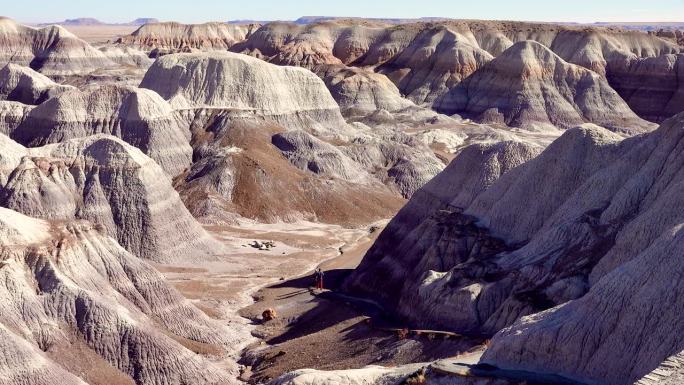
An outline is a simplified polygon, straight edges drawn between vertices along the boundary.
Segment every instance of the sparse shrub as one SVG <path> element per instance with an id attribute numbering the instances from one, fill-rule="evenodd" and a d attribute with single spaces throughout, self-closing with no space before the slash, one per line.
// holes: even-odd
<path id="1" fill-rule="evenodd" d="M 265 322 L 270 321 L 276 318 L 277 316 L 275 309 L 269 308 L 265 310 L 264 310 L 262 314 L 262 318 L 264 321 Z"/>

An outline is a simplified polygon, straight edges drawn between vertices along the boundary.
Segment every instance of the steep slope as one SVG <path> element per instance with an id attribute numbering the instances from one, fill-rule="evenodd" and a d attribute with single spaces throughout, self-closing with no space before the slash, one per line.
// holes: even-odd
<path id="1" fill-rule="evenodd" d="M 616 61 L 611 64 L 608 78 L 610 83 L 632 108 L 637 114 L 651 121 L 660 122 L 684 110 L 684 69 L 684 55 L 669 54 L 650 58 L 632 58 L 620 61 Z"/>
<path id="2" fill-rule="evenodd" d="M 477 144 L 465 148 L 450 164 L 447 168 L 413 195 L 407 204 L 391 221 L 346 284 L 347 289 L 354 292 L 373 293 L 371 296 L 415 323 L 424 325 L 437 324 L 460 329 L 473 328 L 473 321 L 461 318 L 456 325 L 450 317 L 467 317 L 464 310 L 453 312 L 435 304 L 436 298 L 423 298 L 422 285 L 428 270 L 447 271 L 470 257 L 482 255 L 486 256 L 505 249 L 505 244 L 495 239 L 489 239 L 474 226 L 474 220 L 457 214 L 472 203 L 478 195 L 490 188 L 499 178 L 537 155 L 542 149 L 536 146 L 513 142 L 502 142 L 494 145 Z M 479 317 L 475 316 L 476 324 Z"/>
<path id="3" fill-rule="evenodd" d="M 464 332 L 497 333 L 482 361 L 504 368 L 559 374 L 588 383 L 622 384 L 635 382 L 684 348 L 684 342 L 674 330 L 681 326 L 681 300 L 680 267 L 681 223 L 684 216 L 681 203 L 684 115 L 679 114 L 651 133 L 625 140 L 599 127 L 587 127 L 569 130 L 539 156 L 509 171 L 476 197 L 459 202 L 462 188 L 455 189 L 456 205 L 431 213 L 412 203 L 385 230 L 348 283 L 346 288 L 372 296 L 413 323 L 443 327 Z M 400 220 L 417 216 L 416 224 Z"/>
<path id="4" fill-rule="evenodd" d="M 184 340 L 218 348 L 229 345 L 229 330 L 199 311 L 166 283 L 160 273 L 119 246 L 114 239 L 105 236 L 94 226 L 84 221 L 41 221 L 0 207 L 0 310 L 3 316 L 0 322 L 0 332 L 3 336 L 0 369 L 5 384 L 47 384 L 57 382 L 68 384 L 101 384 L 122 383 L 148 385 L 200 383 L 205 384 L 228 384 L 233 374 L 186 348 L 178 342 Z M 90 365 L 81 366 L 85 359 Z"/>
<path id="5" fill-rule="evenodd" d="M 136 255 L 158 261 L 183 259 L 188 260 L 211 257 L 221 250 L 220 245 L 209 236 L 186 210 L 171 184 L 170 180 L 154 161 L 121 140 L 110 136 L 95 135 L 39 148 L 27 149 L 20 155 L 21 149 L 5 137 L 2 142 L 4 154 L 0 162 L 0 180 L 7 179 L 0 188 L 0 205 L 36 217 L 59 220 L 86 219 L 101 226 L 104 233 L 117 239 L 121 245 Z"/>
<path id="6" fill-rule="evenodd" d="M 8 18 L 0 17 L 0 64 L 3 65 L 10 62 L 29 67 L 46 75 L 67 75 L 87 73 L 96 69 L 112 67 L 116 65 L 99 51 L 60 26 L 51 26 L 37 29 L 21 25 Z"/>
<path id="7" fill-rule="evenodd" d="M 352 162 L 333 146 L 298 131 L 286 131 L 272 122 L 255 119 L 253 115 L 236 112 L 214 111 L 208 114 L 197 114 L 193 119 L 193 141 L 198 158 L 189 172 L 175 179 L 176 187 L 190 211 L 204 222 L 223 223 L 236 220 L 230 213 L 244 217 L 268 222 L 306 220 L 349 225 L 359 225 L 392 215 L 404 203 L 398 194 L 367 175 L 359 165 Z M 290 142 L 299 139 L 291 134 L 299 135 L 304 143 L 316 143 L 318 150 L 292 148 Z"/>
<path id="8" fill-rule="evenodd" d="M 248 111 L 256 115 L 272 120 L 289 129 L 301 129 L 321 133 L 333 133 L 342 132 L 348 129 L 340 113 L 339 108 L 321 80 L 309 71 L 300 68 L 280 67 L 243 55 L 225 52 L 214 52 L 199 54 L 178 54 L 165 56 L 157 60 L 144 77 L 140 86 L 155 91 L 177 108 L 213 108 Z"/>
<path id="9" fill-rule="evenodd" d="M 29 68 L 10 63 L 0 70 L 0 100 L 14 101 L 32 105 L 39 104 L 51 97 L 63 92 L 73 88 L 68 86 L 59 85 L 43 75 Z"/>
<path id="10" fill-rule="evenodd" d="M 474 74 L 454 88 L 434 105 L 437 110 L 451 114 L 455 113 L 484 122 L 503 123 L 510 126 L 542 129 L 546 126 L 566 129 L 589 121 L 621 133 L 633 134 L 649 130 L 652 126 L 635 115 L 603 77 L 580 66 L 569 64 L 543 45 L 532 40 L 516 43 Z"/>
<path id="11" fill-rule="evenodd" d="M 390 60 L 381 65 L 378 70 L 392 79 L 406 97 L 418 104 L 431 106 L 438 98 L 446 93 L 451 88 L 493 59 L 492 55 L 480 48 L 471 44 L 459 34 L 443 26 L 436 26 L 427 28 L 417 34 L 406 48 Z"/>
<path id="12" fill-rule="evenodd" d="M 565 61 L 589 69 L 608 79 L 611 85 L 626 82 L 638 82 L 638 75 L 627 73 L 627 78 L 623 79 L 622 63 L 680 53 L 681 49 L 676 42 L 643 32 L 604 28 L 517 22 L 465 20 L 450 20 L 393 25 L 361 20 L 330 20 L 301 25 L 278 22 L 264 25 L 243 41 L 232 46 L 231 50 L 252 55 L 277 64 L 300 66 L 313 69 L 321 65 L 343 65 L 367 68 L 387 75 L 404 95 L 416 104 L 430 106 L 451 89 L 518 42 L 533 40 L 545 46 Z M 641 112 L 639 103 L 636 99 L 629 107 Z M 666 76 L 674 76 L 672 70 L 666 70 Z M 642 117 L 649 118 L 645 113 Z"/>
<path id="13" fill-rule="evenodd" d="M 421 141 L 409 142 L 406 136 L 388 134 L 386 138 L 367 127 L 360 129 L 347 124 L 341 114 L 340 109 L 321 79 L 311 72 L 302 68 L 280 67 L 241 54 L 213 52 L 212 53 L 167 55 L 157 60 L 145 77 L 141 85 L 159 93 L 175 108 L 180 119 L 186 121 L 192 133 L 191 144 L 194 149 L 192 169 L 176 178 L 177 186 L 192 213 L 209 222 L 231 222 L 231 212 L 247 218 L 269 221 L 309 219 L 348 224 L 359 224 L 366 220 L 373 220 L 389 214 L 401 204 L 401 196 L 407 197 L 442 168 L 442 164 Z M 370 152 L 364 155 L 362 147 Z M 370 198 L 364 202 L 363 194 Z"/>
<path id="14" fill-rule="evenodd" d="M 21 124 L 29 113 L 34 107 L 34 106 L 12 101 L 6 101 L 0 100 L 0 134 L 8 135 L 12 135 L 14 132 Z"/>
<path id="15" fill-rule="evenodd" d="M 259 27 L 255 24 L 241 25 L 237 24 L 215 23 L 193 24 L 187 25 L 174 22 L 154 22 L 144 24 L 134 32 L 117 40 L 118 44 L 135 47 L 147 51 L 157 50 L 168 53 L 181 52 L 186 49 L 223 50 L 230 48 L 235 43 L 248 38 L 251 33 Z"/>
<path id="16" fill-rule="evenodd" d="M 177 175 L 190 165 L 192 152 L 187 131 L 181 122 L 177 120 L 170 105 L 155 93 L 148 90 L 129 86 L 104 85 L 89 87 L 83 90 L 73 89 L 62 93 L 31 110 L 23 121 L 11 134 L 12 138 L 25 145 L 34 147 L 100 133 L 114 135 L 139 149 L 159 163 L 170 176 Z"/>
<path id="17" fill-rule="evenodd" d="M 379 110 L 383 110 L 392 112 L 414 107 L 413 103 L 402 97 L 396 86 L 385 76 L 368 70 L 340 65 L 318 66 L 313 71 L 322 78 L 335 101 L 337 102 L 345 117 L 362 116 Z"/>

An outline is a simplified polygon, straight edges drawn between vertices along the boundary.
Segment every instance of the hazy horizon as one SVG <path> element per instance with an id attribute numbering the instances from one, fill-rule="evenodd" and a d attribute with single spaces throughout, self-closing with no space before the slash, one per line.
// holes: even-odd
<path id="1" fill-rule="evenodd" d="M 524 21 L 593 23 L 597 22 L 620 23 L 667 23 L 684 22 L 684 0 L 665 0 L 655 4 L 644 5 L 643 1 L 633 0 L 600 2 L 589 0 L 583 0 L 551 5 L 544 1 L 522 0 L 514 3 L 500 0 L 491 0 L 486 3 L 472 4 L 458 4 L 452 1 L 426 0 L 419 3 L 406 0 L 368 2 L 364 0 L 348 0 L 336 3 L 321 3 L 313 1 L 292 1 L 286 4 L 273 0 L 264 0 L 233 5 L 229 2 L 214 0 L 194 0 L 190 2 L 182 0 L 154 1 L 143 2 L 131 0 L 95 4 L 80 0 L 54 0 L 47 3 L 37 0 L 13 1 L 1 0 L 4 15 L 24 23 L 47 23 L 79 18 L 94 18 L 107 23 L 126 23 L 138 18 L 156 18 L 163 21 L 176 21 L 190 23 L 237 20 L 294 20 L 300 17 L 313 16 L 403 19 L 432 17 L 463 19 L 516 20 Z"/>

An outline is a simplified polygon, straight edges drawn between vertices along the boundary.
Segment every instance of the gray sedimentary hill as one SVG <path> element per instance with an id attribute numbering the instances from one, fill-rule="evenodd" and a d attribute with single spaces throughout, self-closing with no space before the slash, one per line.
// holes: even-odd
<path id="1" fill-rule="evenodd" d="M 34 107 L 33 105 L 28 105 L 20 102 L 0 100 L 0 134 L 11 135 L 24 120 L 29 113 Z"/>
<path id="2" fill-rule="evenodd" d="M 543 130 L 558 128 L 567 129 L 589 121 L 620 133 L 633 134 L 652 130 L 656 125 L 640 119 L 610 86 L 605 78 L 586 68 L 568 63 L 542 44 L 529 40 L 516 43 L 451 90 L 433 105 L 438 110 L 449 114 L 457 113 L 465 117 L 471 117 L 479 121 L 505 124 L 509 126 Z"/>
<path id="3" fill-rule="evenodd" d="M 4 65 L 9 62 L 29 67 L 46 75 L 69 75 L 81 73 L 87 73 L 99 68 L 109 68 L 116 65 L 102 53 L 60 26 L 50 26 L 38 29 L 21 25 L 8 18 L 0 17 L 0 64 Z"/>
<path id="4" fill-rule="evenodd" d="M 11 137 L 24 145 L 33 147 L 101 133 L 116 136 L 139 149 L 152 158 L 171 176 L 175 176 L 191 164 L 192 150 L 189 144 L 189 134 L 184 123 L 177 119 L 170 105 L 157 94 L 149 90 L 130 86 L 104 85 L 88 87 L 82 90 L 73 88 L 54 97 L 32 109 L 10 133 Z"/>
<path id="5" fill-rule="evenodd" d="M 636 63 L 642 60 L 680 52 L 680 47 L 673 41 L 638 31 L 546 24 L 465 20 L 448 20 L 430 23 L 420 22 L 389 26 L 385 24 L 345 20 L 338 20 L 302 25 L 278 22 L 266 24 L 252 34 L 244 41 L 234 45 L 230 50 L 250 54 L 278 64 L 295 65 L 311 68 L 324 64 L 343 65 L 369 68 L 387 75 L 397 86 L 403 95 L 418 104 L 430 106 L 444 94 L 518 42 L 533 40 L 547 47 L 566 62 L 584 67 L 608 79 L 622 97 L 628 100 L 630 107 L 639 112 L 648 108 L 648 104 L 637 99 L 632 100 L 630 89 L 619 84 L 639 82 L 639 71 L 623 63 Z M 673 76 L 677 69 L 663 68 L 664 76 Z M 672 86 L 666 83 L 660 92 L 667 92 Z M 644 112 L 641 117 L 652 118 Z"/>
<path id="6" fill-rule="evenodd" d="M 386 76 L 369 70 L 341 65 L 324 65 L 314 68 L 314 72 L 323 79 L 334 100 L 338 103 L 345 117 L 363 116 L 381 110 L 393 112 L 416 107 L 414 103 L 403 97 L 396 86 Z"/>
<path id="7" fill-rule="evenodd" d="M 58 84 L 45 76 L 29 68 L 11 63 L 9 63 L 0 70 L 0 100 L 14 101 L 32 105 L 39 104 L 51 97 L 57 95 L 62 92 L 73 89 L 73 87 Z"/>
<path id="8" fill-rule="evenodd" d="M 682 327 L 680 315 L 684 305 L 680 298 L 679 271 L 682 175 L 681 170 L 684 115 L 677 115 L 652 133 L 624 140 L 605 129 L 590 126 L 569 130 L 538 156 L 507 172 L 473 198 L 454 183 L 453 196 L 445 186 L 429 199 L 418 193 L 384 231 L 347 284 L 348 289 L 370 295 L 415 324 L 443 327 L 464 332 L 496 333 L 482 361 L 506 368 L 559 374 L 588 383 L 623 384 L 636 381 L 682 350 L 684 342 L 673 330 Z M 463 167 L 458 157 L 439 178 Z"/>
<path id="9" fill-rule="evenodd" d="M 83 385 L 89 382 L 104 383 L 156 385 L 197 383 L 206 384 L 229 384 L 234 373 L 187 349 L 183 344 L 202 344 L 218 349 L 231 343 L 229 330 L 197 309 L 166 283 L 162 275 L 153 268 L 120 246 L 97 227 L 85 221 L 47 221 L 30 218 L 11 210 L 0 207 L 0 313 L 1 356 L 0 370 L 5 385 L 58 383 Z"/>
<path id="10" fill-rule="evenodd" d="M 196 161 L 183 184 L 185 190 L 199 188 L 206 192 L 196 197 L 221 197 L 229 202 L 241 199 L 238 210 L 262 218 L 338 218 L 346 223 L 357 222 L 344 212 L 343 191 L 351 191 L 353 185 L 365 193 L 377 189 L 370 201 L 362 204 L 356 199 L 358 207 L 367 207 L 361 218 L 368 218 L 397 205 L 397 199 L 391 199 L 379 204 L 392 191 L 381 185 L 386 183 L 399 195 L 408 196 L 444 166 L 425 144 L 396 133 L 381 134 L 366 127 L 360 129 L 347 123 L 323 81 L 310 71 L 302 68 L 277 66 L 245 55 L 226 52 L 213 52 L 200 54 L 178 54 L 161 57 L 150 69 L 140 86 L 157 91 L 189 123 Z M 288 160 L 294 168 L 277 174 L 267 174 L 253 187 L 239 182 L 247 164 L 236 160 L 245 156 L 254 157 L 256 148 L 259 152 L 257 164 L 264 170 L 276 170 L 265 163 L 282 166 L 282 160 Z M 275 203 L 276 192 L 265 193 L 263 201 L 248 203 L 240 189 L 265 191 L 268 183 L 288 185 L 296 194 L 282 198 L 287 204 Z M 207 201 L 188 200 L 190 195 L 183 194 L 193 213 L 217 211 L 206 206 Z M 322 194 L 335 201 L 329 214 L 324 214 L 324 207 L 315 202 Z M 328 193 L 322 192 L 326 183 L 342 184 Z M 216 194 L 205 191 L 209 185 Z M 293 175 L 287 182 L 283 175 Z M 248 140 L 254 148 L 245 147 Z M 259 195 L 252 193 L 252 201 Z M 311 182 L 313 187 L 303 187 Z"/>
<path id="11" fill-rule="evenodd" d="M 226 52 L 211 52 L 213 53 L 168 55 L 157 60 L 144 77 L 140 87 L 151 89 L 170 102 L 173 107 L 179 109 L 193 109 L 212 108 L 251 111 L 256 115 L 269 119 L 289 129 L 303 129 L 320 133 L 333 133 L 347 130 L 347 125 L 340 113 L 339 107 L 326 88 L 323 82 L 310 71 L 300 68 L 276 66 L 248 56 Z"/>
<path id="12" fill-rule="evenodd" d="M 114 137 L 103 135 L 94 135 L 38 148 L 24 149 L 4 136 L 0 136 L 3 154 L 0 160 L 0 205 L 31 216 L 56 220 L 85 219 L 101 226 L 104 233 L 114 238 L 129 251 L 141 257 L 159 261 L 208 258 L 220 252 L 221 246 L 209 236 L 189 213 L 174 190 L 170 179 L 155 162 L 137 149 Z"/>
<path id="13" fill-rule="evenodd" d="M 611 84 L 634 110 L 639 115 L 651 121 L 660 122 L 682 111 L 684 104 L 684 55 L 667 54 L 655 57 L 643 58 L 633 58 L 617 61 L 611 64 L 608 80 Z"/>

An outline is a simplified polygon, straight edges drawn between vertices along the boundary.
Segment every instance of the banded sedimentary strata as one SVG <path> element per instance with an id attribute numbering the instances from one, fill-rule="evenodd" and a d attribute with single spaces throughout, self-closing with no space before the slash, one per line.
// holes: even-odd
<path id="1" fill-rule="evenodd" d="M 0 17 L 0 64 L 13 63 L 29 67 L 46 75 L 57 75 L 62 76 L 67 75 L 87 73 L 100 68 L 110 68 L 116 65 L 102 53 L 60 26 L 50 26 L 37 29 L 19 24 L 8 18 Z"/>
<path id="2" fill-rule="evenodd" d="M 29 68 L 11 63 L 9 63 L 0 70 L 0 100 L 16 101 L 24 104 L 35 105 L 39 104 L 53 96 L 55 96 L 62 92 L 73 89 L 73 87 L 61 85 L 54 82 L 45 76 Z"/>
<path id="3" fill-rule="evenodd" d="M 444 198 L 430 201 L 417 196 L 381 235 L 347 285 L 348 289 L 372 296 L 414 323 L 444 327 L 464 332 L 497 333 L 481 361 L 504 368 L 557 374 L 589 383 L 621 384 L 634 382 L 683 349 L 680 337 L 670 329 L 678 325 L 683 304 L 679 301 L 678 264 L 681 211 L 681 144 L 684 133 L 684 116 L 678 114 L 652 133 L 626 140 L 599 127 L 572 128 L 537 157 L 507 172 L 474 198 L 462 199 L 463 187 L 454 189 L 454 204 L 444 205 Z M 614 351 L 631 352 L 615 356 Z"/>
<path id="4" fill-rule="evenodd" d="M 5 384 L 47 384 L 59 381 L 66 384 L 107 383 L 155 385 L 192 383 L 217 384 L 230 383 L 234 373 L 189 350 L 177 341 L 214 346 L 218 349 L 231 343 L 229 329 L 204 315 L 167 284 L 159 272 L 118 245 L 114 239 L 104 235 L 98 227 L 84 221 L 47 221 L 30 218 L 11 210 L 0 207 L 0 290 L 2 319 L 0 325 L 3 364 L 0 368 Z"/>
<path id="5" fill-rule="evenodd" d="M 188 25 L 174 22 L 155 22 L 153 23 L 146 23 L 129 35 L 123 36 L 116 41 L 119 45 L 132 46 L 147 51 L 154 51 L 168 53 L 180 52 L 190 49 L 215 50 L 226 50 L 236 43 L 249 37 L 251 33 L 260 26 L 256 24 L 250 24 L 244 25 L 220 23 L 216 22 L 210 23 Z"/>
<path id="6" fill-rule="evenodd" d="M 114 238 L 129 251 L 141 257 L 159 261 L 211 258 L 222 250 L 220 245 L 209 236 L 188 212 L 174 190 L 170 179 L 155 162 L 140 151 L 117 138 L 100 134 L 37 148 L 25 149 L 5 137 L 2 138 L 3 155 L 0 163 L 0 205 L 31 216 L 56 220 L 85 219 L 102 226 L 104 233 Z"/>
<path id="7" fill-rule="evenodd" d="M 96 134 L 104 134 L 113 135 L 140 149 L 159 163 L 170 176 L 177 175 L 191 164 L 192 149 L 189 144 L 189 133 L 183 123 L 177 119 L 171 106 L 158 95 L 151 91 L 130 86 L 110 85 L 88 87 L 82 90 L 72 89 L 62 93 L 33 108 L 10 134 L 13 139 L 27 146 L 33 147 Z"/>

